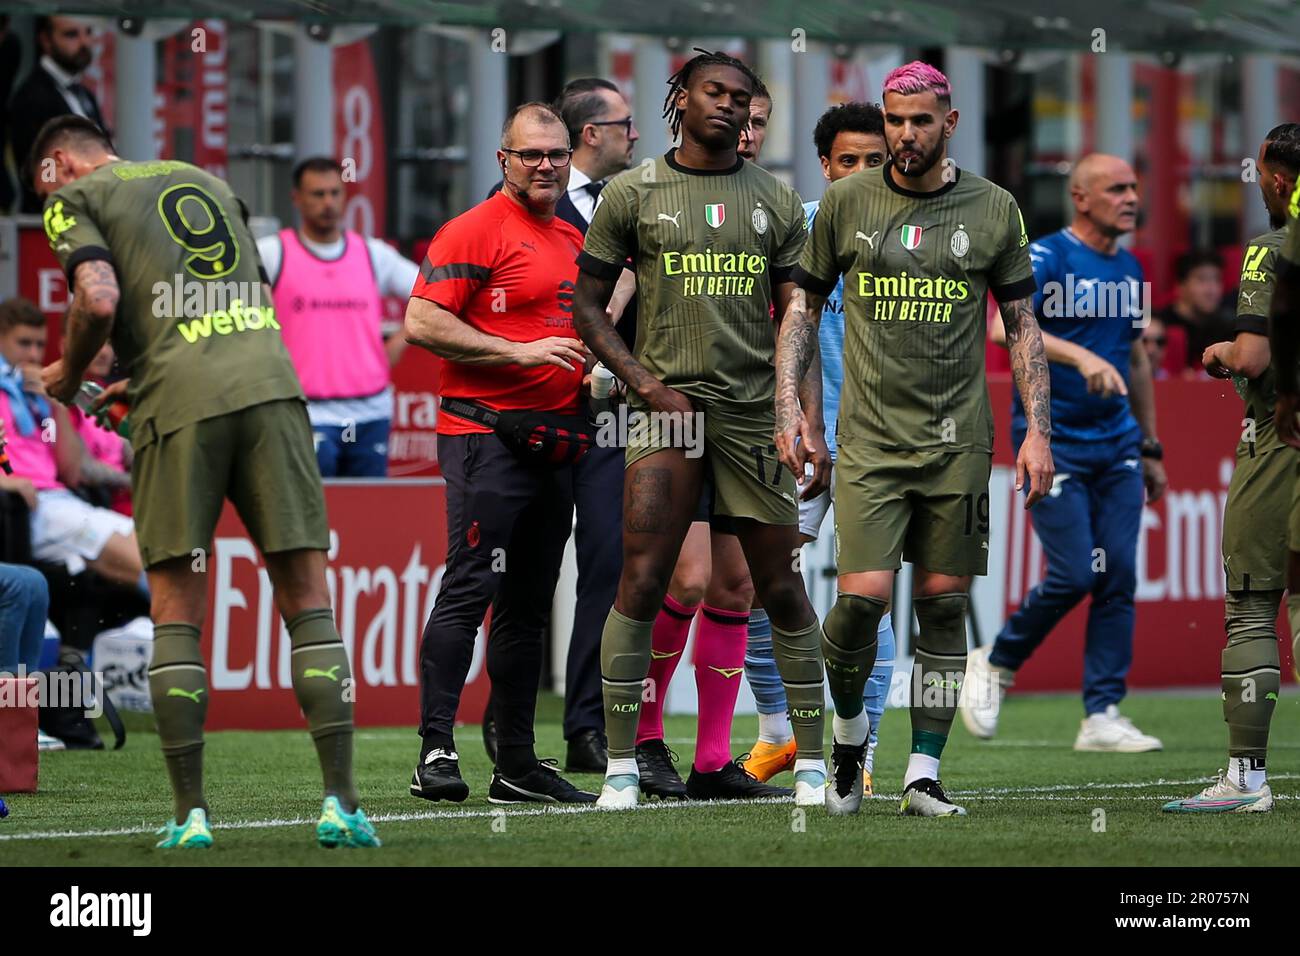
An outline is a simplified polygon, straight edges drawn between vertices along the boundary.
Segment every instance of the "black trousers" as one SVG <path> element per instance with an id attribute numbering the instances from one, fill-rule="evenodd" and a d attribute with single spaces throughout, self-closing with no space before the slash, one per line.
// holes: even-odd
<path id="1" fill-rule="evenodd" d="M 575 544 L 578 570 L 575 613 L 566 666 L 564 736 L 569 740 L 588 730 L 604 732 L 604 716 L 600 664 L 600 644 L 605 621 L 615 600 L 622 569 L 622 511 L 625 450 L 620 447 L 594 447 L 573 468 L 573 494 L 576 510 Z"/>
<path id="2" fill-rule="evenodd" d="M 494 434 L 438 435 L 439 459 L 447 486 L 448 551 L 446 568 L 436 603 L 424 630 L 421 647 L 421 736 L 451 747 L 454 720 L 472 657 L 475 636 L 489 606 L 494 610 L 486 656 L 499 744 L 503 747 L 532 746 L 537 693 L 543 660 L 543 641 L 564 549 L 573 522 L 572 478 L 568 470 L 524 465 Z"/>

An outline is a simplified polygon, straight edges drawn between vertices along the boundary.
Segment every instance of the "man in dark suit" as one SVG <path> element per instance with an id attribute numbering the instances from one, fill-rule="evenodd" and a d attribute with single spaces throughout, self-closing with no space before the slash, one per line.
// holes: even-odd
<path id="1" fill-rule="evenodd" d="M 622 566 L 622 497 L 624 448 L 595 447 L 573 467 L 578 579 L 574 621 L 566 665 L 564 734 L 567 744 L 565 771 L 605 773 L 607 758 L 600 667 L 600 641 L 605 619 L 614 600 Z M 556 206 L 556 214 L 585 234 L 605 179 L 630 167 L 634 145 L 639 137 L 627 102 L 613 82 L 593 77 L 574 80 L 565 86 L 554 105 L 567 126 L 573 150 L 568 187 Z M 630 348 L 635 336 L 635 304 L 629 303 L 613 319 Z M 485 719 L 484 736 L 490 754 L 495 746 L 494 729 Z"/>
<path id="2" fill-rule="evenodd" d="M 4 160 L 8 129 L 7 105 L 10 93 L 13 88 L 21 56 L 21 48 L 17 36 L 9 28 L 9 16 L 0 16 L 0 214 L 8 213 L 15 202 L 16 192 Z"/>
<path id="3" fill-rule="evenodd" d="M 87 22 L 71 17 L 57 16 L 39 16 L 35 23 L 36 43 L 41 55 L 28 77 L 13 95 L 9 109 L 9 129 L 15 165 L 21 170 L 39 130 L 46 121 L 57 116 L 73 113 L 89 119 L 102 129 L 107 129 L 94 94 L 80 82 L 80 77 L 93 60 L 92 29 Z M 25 180 L 22 184 L 22 213 L 39 213 L 42 205 Z"/>

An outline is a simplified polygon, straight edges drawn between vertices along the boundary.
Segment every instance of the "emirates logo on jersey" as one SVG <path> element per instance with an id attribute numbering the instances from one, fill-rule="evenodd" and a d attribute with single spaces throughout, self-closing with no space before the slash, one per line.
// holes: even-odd
<path id="1" fill-rule="evenodd" d="M 900 241 L 903 247 L 909 251 L 917 249 L 920 245 L 923 231 L 923 227 L 912 225 L 902 225 L 900 232 Z"/>
<path id="2" fill-rule="evenodd" d="M 706 222 L 710 227 L 715 229 L 721 227 L 725 221 L 725 206 L 722 202 L 715 204 L 705 204 L 704 211 Z"/>

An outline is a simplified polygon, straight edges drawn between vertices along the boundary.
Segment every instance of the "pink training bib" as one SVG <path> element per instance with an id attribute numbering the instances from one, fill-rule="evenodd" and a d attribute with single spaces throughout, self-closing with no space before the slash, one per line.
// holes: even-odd
<path id="1" fill-rule="evenodd" d="M 333 261 L 320 260 L 302 245 L 294 229 L 280 231 L 283 252 L 279 278 L 274 291 L 274 303 L 284 342 L 294 363 L 306 396 L 311 400 L 367 397 L 382 391 L 390 382 L 389 365 L 381 334 L 382 302 L 364 238 L 355 232 L 346 232 L 343 256 Z"/>
<path id="2" fill-rule="evenodd" d="M 20 436 L 10 408 L 10 400 L 7 394 L 0 393 L 0 418 L 4 423 L 6 435 L 6 451 L 16 477 L 28 478 L 37 490 L 64 488 L 57 476 L 57 462 L 54 445 L 43 440 L 43 426 L 40 421 L 36 421 L 36 429 L 31 436 Z"/>

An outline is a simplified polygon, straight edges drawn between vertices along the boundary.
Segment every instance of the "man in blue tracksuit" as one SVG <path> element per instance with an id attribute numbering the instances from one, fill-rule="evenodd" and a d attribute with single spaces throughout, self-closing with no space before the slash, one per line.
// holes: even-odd
<path id="1" fill-rule="evenodd" d="M 1140 731 L 1118 711 L 1132 657 L 1135 617 L 1136 551 L 1144 500 L 1155 501 L 1167 485 L 1156 430 L 1151 370 L 1141 341 L 1143 288 L 1141 267 L 1133 255 L 1119 246 L 1119 238 L 1135 229 L 1138 206 L 1136 176 L 1128 163 L 1117 157 L 1091 153 L 1077 163 L 1069 183 L 1075 213 L 1070 226 L 1030 244 L 1037 287 L 1034 303 L 1050 365 L 1052 450 L 1057 469 L 1053 489 L 1030 514 L 1048 561 L 1046 578 L 1029 593 L 990 646 L 971 651 L 961 711 L 967 727 L 976 737 L 991 738 L 995 734 L 1003 689 L 1056 624 L 1085 596 L 1091 595 L 1086 638 L 1083 696 L 1085 716 L 1073 748 L 1086 751 L 1141 752 L 1161 749 L 1161 741 Z M 1026 434 L 1026 416 L 1018 394 L 1013 408 L 1013 442 L 1018 446 Z M 999 324 L 994 339 L 1006 341 Z"/>

